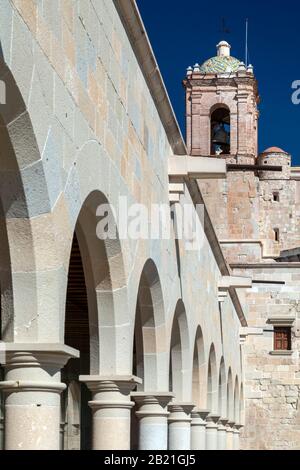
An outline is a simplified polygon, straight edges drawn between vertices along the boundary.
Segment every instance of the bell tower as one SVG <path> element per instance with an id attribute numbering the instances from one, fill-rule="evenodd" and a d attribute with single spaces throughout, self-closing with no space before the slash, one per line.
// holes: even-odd
<path id="1" fill-rule="evenodd" d="M 217 56 L 205 61 L 201 66 L 197 64 L 193 67 L 188 67 L 187 76 L 183 83 L 186 90 L 186 122 L 188 151 L 191 156 L 219 156 L 226 159 L 228 163 L 243 164 L 254 164 L 258 153 L 258 111 L 259 97 L 257 84 L 251 64 L 246 68 L 244 63 L 231 56 L 231 46 L 225 41 L 221 41 L 217 46 Z"/>

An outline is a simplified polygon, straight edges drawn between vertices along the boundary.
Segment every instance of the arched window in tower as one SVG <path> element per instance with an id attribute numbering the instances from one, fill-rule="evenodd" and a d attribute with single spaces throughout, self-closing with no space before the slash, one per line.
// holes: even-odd
<path id="1" fill-rule="evenodd" d="M 221 106 L 214 110 L 211 115 L 211 155 L 217 155 L 215 156 L 224 155 L 230 155 L 230 109 L 226 106 Z"/>

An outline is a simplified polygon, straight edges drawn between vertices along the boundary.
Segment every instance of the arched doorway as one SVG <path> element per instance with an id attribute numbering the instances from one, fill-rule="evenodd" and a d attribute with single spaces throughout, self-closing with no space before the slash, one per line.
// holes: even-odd
<path id="1" fill-rule="evenodd" d="M 65 367 L 63 371 L 63 379 L 68 386 L 62 401 L 62 414 L 64 426 L 63 433 L 62 447 L 68 449 L 78 449 L 87 450 L 91 448 L 91 432 L 92 428 L 91 411 L 88 405 L 91 395 L 85 384 L 79 383 L 79 375 L 89 375 L 90 371 L 90 340 L 88 306 L 88 302 L 84 270 L 78 240 L 75 233 L 72 244 L 69 268 L 66 302 L 65 333 L 65 344 L 80 351 L 80 359 L 71 359 Z"/>
<path id="2" fill-rule="evenodd" d="M 224 105 L 218 107 L 212 112 L 211 117 L 211 155 L 230 155 L 230 140 L 231 134 L 230 125 L 231 121 L 229 108 Z"/>

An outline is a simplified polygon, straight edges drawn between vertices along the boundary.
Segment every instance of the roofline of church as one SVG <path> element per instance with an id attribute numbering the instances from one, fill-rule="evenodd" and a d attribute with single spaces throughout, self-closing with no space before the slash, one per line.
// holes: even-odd
<path id="1" fill-rule="evenodd" d="M 155 103 L 174 154 L 177 155 L 186 155 L 187 151 L 185 143 L 177 120 L 171 103 L 157 62 L 135 0 L 113 0 L 129 39 Z"/>

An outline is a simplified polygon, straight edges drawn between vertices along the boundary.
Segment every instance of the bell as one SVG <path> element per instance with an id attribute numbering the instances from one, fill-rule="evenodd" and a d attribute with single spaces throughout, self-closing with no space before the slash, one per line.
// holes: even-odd
<path id="1" fill-rule="evenodd" d="M 214 128 L 214 132 L 212 142 L 215 144 L 221 144 L 219 145 L 227 144 L 229 140 L 229 135 L 226 131 L 223 125 L 218 125 Z"/>

